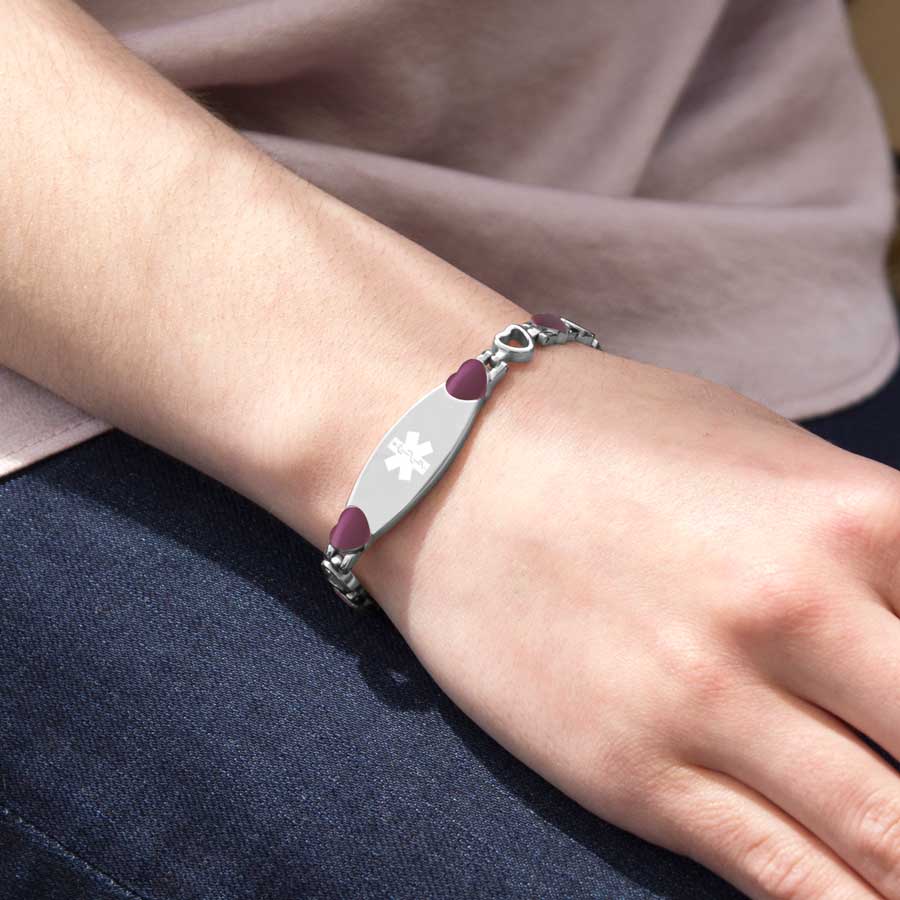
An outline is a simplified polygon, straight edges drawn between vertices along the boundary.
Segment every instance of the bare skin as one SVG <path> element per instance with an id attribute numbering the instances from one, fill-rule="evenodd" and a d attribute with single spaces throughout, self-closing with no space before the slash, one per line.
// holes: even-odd
<path id="1" fill-rule="evenodd" d="M 724 387 L 577 347 L 550 348 L 502 382 L 453 468 L 422 505 L 366 554 L 358 571 L 439 684 L 483 729 L 576 800 L 609 821 L 700 861 L 757 898 L 900 898 L 900 780 L 854 733 L 851 725 L 900 756 L 900 543 L 900 474 L 835 448 Z M 0 129 L 0 362 L 244 492 L 321 547 L 356 473 L 387 425 L 504 324 L 527 317 L 525 311 L 412 244 L 286 172 L 129 54 L 74 6 L 49 0 L 9 0 L 0 7 Z"/>

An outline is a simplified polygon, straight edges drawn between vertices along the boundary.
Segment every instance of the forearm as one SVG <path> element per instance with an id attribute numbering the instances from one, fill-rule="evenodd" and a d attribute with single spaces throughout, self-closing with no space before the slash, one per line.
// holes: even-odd
<path id="1" fill-rule="evenodd" d="M 523 315 L 516 307 L 406 240 L 316 189 L 279 166 L 144 64 L 72 5 L 14 0 L 0 8 L 3 144 L 0 148 L 0 319 L 0 361 L 93 413 L 211 473 L 268 506 L 321 545 L 352 479 L 386 425 L 469 352 L 478 351 L 493 328 Z M 428 367 L 417 355 L 427 344 Z"/>

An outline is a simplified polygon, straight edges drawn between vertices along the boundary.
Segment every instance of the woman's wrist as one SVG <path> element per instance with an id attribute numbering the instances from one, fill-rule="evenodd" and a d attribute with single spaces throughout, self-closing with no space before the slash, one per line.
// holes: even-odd
<path id="1" fill-rule="evenodd" d="M 322 343 L 300 368 L 287 359 L 283 375 L 275 377 L 261 413 L 269 422 L 255 428 L 249 452 L 250 475 L 260 491 L 256 499 L 322 549 L 360 470 L 388 427 L 423 394 L 443 382 L 462 360 L 477 353 L 491 335 L 509 321 L 526 321 L 529 313 L 436 259 L 391 233 L 372 237 L 371 273 L 360 281 L 379 286 L 370 295 L 357 298 L 357 311 L 329 321 L 336 335 Z M 339 240 L 341 222 L 333 222 L 335 240 Z M 385 303 L 384 293 L 392 295 L 391 303 Z"/>
<path id="2" fill-rule="evenodd" d="M 435 486 L 459 452 L 490 395 L 508 373 L 532 361 L 540 348 L 576 343 L 602 350 L 596 335 L 575 322 L 550 313 L 533 314 L 527 321 L 511 323 L 495 334 L 488 347 L 462 362 L 445 380 L 428 390 L 389 428 L 367 460 L 332 531 L 322 561 L 323 573 L 342 601 L 357 609 L 371 605 L 372 598 L 353 568 L 373 542 L 397 525 Z"/>
<path id="3" fill-rule="evenodd" d="M 12 84 L 9 102 L 23 140 L 6 144 L 0 156 L 17 178 L 0 180 L 0 193 L 9 200 L 0 213 L 16 240 L 0 252 L 0 361 L 100 417 L 195 465 L 266 505 L 321 547 L 351 480 L 386 424 L 490 334 L 525 312 L 415 245 L 294 176 L 170 85 L 74 7 L 47 8 L 45 21 L 33 22 L 24 5 L 8 21 L 14 54 L 42 54 L 46 62 Z M 77 101 L 67 105 L 46 89 L 41 73 L 58 71 Z"/>
<path id="4" fill-rule="evenodd" d="M 386 428 L 423 393 L 440 382 L 507 322 L 527 320 L 529 313 L 408 240 L 322 192 L 269 161 L 244 184 L 227 170 L 233 163 L 247 176 L 242 159 L 218 168 L 209 190 L 220 193 L 230 184 L 233 208 L 241 208 L 244 236 L 230 235 L 225 252 L 244 254 L 221 298 L 222 316 L 235 315 L 244 323 L 213 329 L 216 343 L 198 347 L 192 382 L 179 387 L 202 398 L 178 424 L 177 434 L 143 435 L 257 501 L 321 548 L 356 476 Z M 197 289 L 206 294 L 215 274 L 199 275 Z"/>
<path id="5" fill-rule="evenodd" d="M 486 537 L 491 534 L 491 522 L 508 521 L 510 510 L 520 510 L 522 529 L 506 535 L 508 540 L 528 546 L 529 518 L 542 518 L 572 492 L 572 479 L 551 477 L 552 489 L 545 481 L 555 459 L 571 457 L 573 435 L 580 432 L 560 409 L 560 398 L 577 392 L 577 384 L 596 383 L 597 368 L 606 365 L 601 356 L 575 344 L 565 349 L 537 352 L 527 366 L 512 366 L 508 376 L 498 384 L 474 422 L 471 432 L 440 481 L 393 527 L 369 545 L 352 570 L 404 632 L 408 599 L 412 596 L 453 598 L 452 603 L 466 602 L 466 580 L 461 571 L 476 562 Z M 347 502 L 347 495 L 359 471 L 353 470 L 330 505 L 329 527 Z M 394 419 L 382 423 L 381 433 L 361 451 L 363 462 Z M 446 373 L 437 373 L 426 389 L 441 385 Z"/>

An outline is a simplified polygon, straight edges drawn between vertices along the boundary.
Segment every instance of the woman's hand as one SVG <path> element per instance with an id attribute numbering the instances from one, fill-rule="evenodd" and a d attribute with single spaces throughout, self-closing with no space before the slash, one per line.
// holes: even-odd
<path id="1" fill-rule="evenodd" d="M 900 650 L 898 552 L 900 475 L 840 451 L 724 389 L 580 348 L 552 348 L 501 383 L 457 462 L 425 502 L 364 556 L 358 571 L 442 686 L 484 728 L 549 780 L 610 821 L 700 860 L 757 897 L 900 896 L 900 782 L 843 722 L 860 729 L 896 755 L 900 749 Z M 0 243 L 0 361 L 92 412 L 214 475 L 263 504 L 321 546 L 357 470 L 386 425 L 499 327 L 528 314 L 425 252 L 283 170 L 143 64 L 71 3 L 17 0 L 0 5 L 6 134 L 0 149 L 0 222 L 13 237 Z"/>
<path id="2" fill-rule="evenodd" d="M 753 897 L 801 898 L 900 897 L 900 778 L 852 731 L 858 729 L 900 756 L 900 474 L 842 451 L 731 391 L 693 378 L 577 348 L 543 349 L 527 367 L 515 367 L 490 400 L 461 456 L 423 504 L 364 555 L 357 569 L 435 678 L 460 706 L 508 749 L 582 804 L 611 822 L 708 865 Z"/>

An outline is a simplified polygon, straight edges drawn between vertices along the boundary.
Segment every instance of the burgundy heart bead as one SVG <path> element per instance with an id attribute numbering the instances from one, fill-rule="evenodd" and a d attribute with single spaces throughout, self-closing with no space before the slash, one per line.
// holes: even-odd
<path id="1" fill-rule="evenodd" d="M 369 541 L 371 534 L 369 524 L 364 513 L 359 507 L 349 506 L 342 511 L 336 524 L 330 532 L 329 541 L 334 548 L 343 552 L 362 547 Z"/>
<path id="2" fill-rule="evenodd" d="M 531 322 L 535 325 L 542 327 L 552 328 L 561 332 L 565 332 L 568 330 L 566 325 L 560 317 L 556 315 L 547 313 L 541 313 L 531 316 Z"/>
<path id="3" fill-rule="evenodd" d="M 485 395 L 487 383 L 487 373 L 483 364 L 478 359 L 468 359 L 461 364 L 458 370 L 447 379 L 445 386 L 448 393 L 455 398 L 463 400 L 478 400 Z"/>

